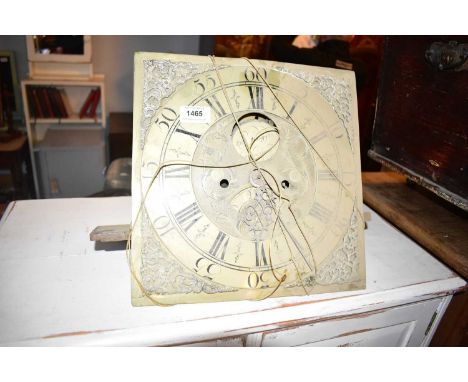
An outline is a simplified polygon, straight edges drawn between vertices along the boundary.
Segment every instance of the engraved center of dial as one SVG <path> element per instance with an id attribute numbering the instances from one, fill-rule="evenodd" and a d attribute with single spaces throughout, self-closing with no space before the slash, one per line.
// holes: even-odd
<path id="1" fill-rule="evenodd" d="M 311 154 L 301 136 L 292 129 L 288 122 L 273 115 L 268 116 L 260 113 L 248 113 L 238 118 L 240 130 L 233 117 L 229 116 L 217 121 L 199 140 L 193 158 L 194 163 L 203 164 L 207 167 L 192 167 L 191 172 L 191 179 L 194 192 L 201 210 L 222 232 L 234 237 L 255 242 L 269 240 L 282 234 L 277 221 L 281 218 L 281 224 L 296 224 L 288 211 L 288 204 L 305 198 L 309 201 L 313 194 L 314 163 Z M 257 164 L 257 169 L 250 161 L 244 140 L 250 148 L 251 154 Z M 298 160 L 294 154 L 301 154 Z M 279 194 L 283 199 L 280 205 Z"/>

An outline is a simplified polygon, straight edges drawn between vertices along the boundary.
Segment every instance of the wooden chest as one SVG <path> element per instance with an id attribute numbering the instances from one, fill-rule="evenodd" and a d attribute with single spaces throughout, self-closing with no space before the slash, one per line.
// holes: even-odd
<path id="1" fill-rule="evenodd" d="M 454 66 L 460 55 L 468 59 L 468 36 L 392 36 L 385 39 L 384 50 L 371 150 L 369 156 L 391 168 L 403 173 L 413 180 L 429 189 L 450 202 L 466 210 L 468 209 L 468 69 L 467 62 L 454 69 L 442 70 L 435 65 L 431 65 L 430 61 L 437 61 L 440 50 L 433 46 L 431 51 L 431 44 L 435 42 L 448 43 L 438 46 L 446 50 L 442 54 L 442 66 Z M 457 52 L 455 56 L 447 58 L 449 50 Z M 458 45 L 448 45 L 449 41 L 457 41 Z"/>

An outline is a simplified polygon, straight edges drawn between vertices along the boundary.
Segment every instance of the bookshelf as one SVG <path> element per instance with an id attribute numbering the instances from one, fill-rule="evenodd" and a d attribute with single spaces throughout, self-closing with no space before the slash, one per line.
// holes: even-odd
<path id="1" fill-rule="evenodd" d="M 93 189 L 88 177 L 80 179 L 76 176 L 69 175 L 64 183 L 68 183 L 68 189 L 75 190 L 77 194 L 48 192 L 56 186 L 44 184 L 48 182 L 57 183 L 57 179 L 47 181 L 45 176 L 49 176 L 52 170 L 48 167 L 56 167 L 56 164 L 42 160 L 44 151 L 48 145 L 49 140 L 68 142 L 72 136 L 74 141 L 65 150 L 81 150 L 86 148 L 78 142 L 87 140 L 87 136 L 96 136 L 96 130 L 101 133 L 103 148 L 106 119 L 106 95 L 103 75 L 96 75 L 88 79 L 31 79 L 23 80 L 21 84 L 25 118 L 32 166 L 36 197 L 62 197 L 85 196 Z M 67 157 L 56 157 L 54 162 L 62 162 L 60 170 L 62 174 L 75 173 L 76 160 L 73 164 Z M 89 171 L 102 172 L 105 166 L 105 156 L 102 170 L 93 168 L 101 165 L 101 158 L 96 165 L 86 164 L 87 154 L 82 154 L 83 162 L 82 166 L 89 166 Z M 83 108 L 88 101 L 87 113 L 83 113 Z M 94 177 L 94 182 L 99 181 L 98 172 Z M 95 94 L 92 100 L 92 92 L 99 92 L 99 96 Z M 95 185 L 96 192 L 101 191 Z M 63 179 L 68 175 L 62 175 Z"/>

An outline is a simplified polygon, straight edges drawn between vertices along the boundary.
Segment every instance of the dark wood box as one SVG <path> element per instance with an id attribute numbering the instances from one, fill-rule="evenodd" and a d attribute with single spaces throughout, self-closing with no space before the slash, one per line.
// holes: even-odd
<path id="1" fill-rule="evenodd" d="M 468 44 L 468 36 L 390 36 L 385 39 L 383 57 L 371 149 L 368 153 L 370 157 L 391 168 L 403 173 L 450 202 L 466 210 L 468 208 L 468 70 L 440 70 L 429 64 L 425 56 L 432 43 L 456 41 L 460 44 Z"/>
<path id="2" fill-rule="evenodd" d="M 132 155 L 133 114 L 129 112 L 114 112 L 109 114 L 109 163 L 115 159 L 127 157 L 129 159 Z"/>

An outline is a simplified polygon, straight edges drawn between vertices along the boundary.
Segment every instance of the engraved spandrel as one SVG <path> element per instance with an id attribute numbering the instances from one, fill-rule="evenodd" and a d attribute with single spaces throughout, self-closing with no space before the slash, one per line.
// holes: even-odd
<path id="1" fill-rule="evenodd" d="M 143 149 L 147 133 L 153 118 L 160 106 L 162 99 L 170 96 L 176 90 L 178 86 L 182 85 L 189 79 L 194 77 L 199 74 L 212 70 L 212 65 L 208 64 L 196 64 L 189 62 L 174 62 L 167 60 L 143 60 L 144 71 L 143 78 L 143 87 L 142 118 L 140 124 L 140 138 L 139 147 Z"/>
<path id="2" fill-rule="evenodd" d="M 317 282 L 322 285 L 338 284 L 356 281 L 359 279 L 359 265 L 358 246 L 358 213 L 355 207 L 349 222 L 349 227 L 344 237 L 341 245 L 319 265 L 317 276 Z"/>

